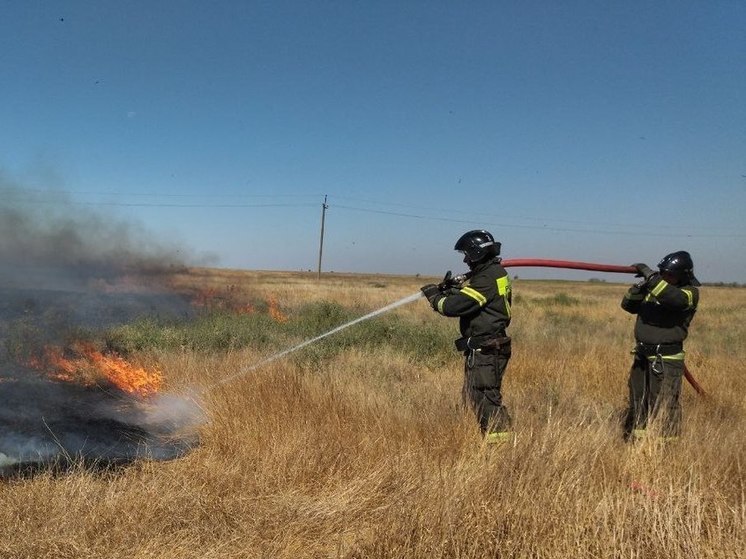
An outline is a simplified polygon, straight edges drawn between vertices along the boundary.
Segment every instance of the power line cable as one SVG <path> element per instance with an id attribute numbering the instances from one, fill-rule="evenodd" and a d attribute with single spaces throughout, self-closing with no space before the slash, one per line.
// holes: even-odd
<path id="1" fill-rule="evenodd" d="M 202 209 L 211 208 L 257 208 L 280 207 L 288 208 L 291 207 L 316 207 L 317 204 L 306 203 L 298 204 L 287 203 L 245 204 L 236 203 L 226 204 L 190 204 L 168 203 L 144 203 L 108 202 L 63 201 L 65 200 L 52 201 L 50 200 L 12 200 L 13 203 L 32 205 L 52 205 L 75 206 L 95 206 L 118 207 L 147 207 L 170 208 L 198 208 Z"/>
<path id="2" fill-rule="evenodd" d="M 237 209 L 246 208 L 294 208 L 317 207 L 316 203 L 183 203 L 147 202 L 93 202 L 66 200 L 21 199 L 10 199 L 12 203 L 35 205 L 50 205 L 161 208 Z M 625 229 L 616 231 L 599 229 L 562 227 L 516 223 L 505 223 L 502 219 L 500 223 L 484 222 L 482 224 L 502 228 L 528 229 L 559 232 L 593 233 L 611 235 L 635 235 L 661 237 L 712 238 L 746 238 L 745 234 L 686 233 L 663 233 L 659 231 L 646 231 Z M 374 209 L 343 205 L 329 204 L 330 207 L 346 210 L 408 218 L 455 223 L 474 224 L 474 219 L 467 220 Z M 286 198 L 313 197 L 313 195 L 209 195 L 173 194 L 169 195 L 147 194 L 129 194 L 119 193 L 123 196 L 130 195 L 175 197 L 236 198 Z M 432 211 L 438 211 L 476 216 L 498 217 L 493 214 L 482 212 L 469 212 L 453 209 L 449 210 L 360 199 L 342 196 L 336 196 L 341 199 L 356 200 L 384 206 L 404 207 Z M 40 189 L 26 189 L 0 188 L 0 191 L 17 193 L 24 192 L 83 194 L 83 191 L 52 191 Z M 544 219 L 536 217 L 512 216 L 521 219 L 540 221 L 595 225 L 600 223 L 557 219 Z M 606 223 L 605 225 L 613 227 L 622 227 L 621 225 Z M 114 195 L 110 193 L 97 193 L 89 192 L 89 194 Z M 725 230 L 722 228 L 708 228 L 708 230 Z M 675 229 L 675 226 L 667 226 L 668 230 Z M 692 227 L 685 227 L 690 232 Z"/>
<path id="3" fill-rule="evenodd" d="M 313 194 L 213 194 L 155 193 L 135 193 L 92 191 L 58 190 L 4 187 L 0 188 L 0 192 L 22 193 L 29 192 L 48 194 L 111 196 L 125 196 L 159 198 L 230 199 L 263 199 L 308 198 L 317 199 L 323 195 Z M 16 202 L 31 204 L 60 204 L 94 206 L 131 207 L 198 208 L 243 208 L 266 207 L 314 207 L 314 203 L 225 204 L 211 203 L 196 204 L 157 202 L 108 202 L 16 200 Z M 615 223 L 540 217 L 511 214 L 511 218 L 544 223 L 533 227 L 540 230 L 577 231 L 571 228 L 547 227 L 547 223 L 564 223 L 578 225 L 617 227 L 625 228 L 617 234 L 626 234 L 629 227 L 643 227 L 647 224 Z M 347 196 L 334 194 L 337 199 L 355 201 L 385 207 L 397 207 L 423 211 L 443 212 L 450 215 L 455 214 L 493 218 L 502 217 L 491 213 L 471 210 L 446 209 Z M 684 230 L 685 233 L 670 235 L 655 233 L 649 233 L 658 236 L 714 237 L 743 237 L 744 235 L 731 232 L 727 227 L 707 227 L 688 225 L 678 226 L 669 224 L 665 227 L 669 230 Z M 347 207 L 348 209 L 423 219 L 454 221 L 453 218 L 417 215 L 381 210 Z M 532 228 L 530 225 L 520 224 L 512 227 Z M 698 233 L 700 231 L 722 232 L 721 234 L 709 233 Z M 459 221 L 454 222 L 470 223 L 475 220 Z M 334 206 L 345 209 L 344 205 Z M 614 235 L 618 232 L 607 232 Z"/>
<path id="4" fill-rule="evenodd" d="M 407 208 L 418 210 L 429 211 L 444 212 L 450 214 L 460 214 L 474 216 L 501 217 L 492 213 L 469 210 L 460 210 L 452 208 L 446 209 L 388 202 L 381 202 L 374 200 L 357 198 L 341 195 L 333 195 L 337 198 L 347 200 L 373 204 L 381 206 L 387 206 Z M 650 224 L 634 223 L 612 223 L 605 221 L 572 220 L 560 218 L 551 218 L 520 215 L 511 213 L 512 218 L 543 222 L 549 222 L 564 223 L 580 225 L 601 225 L 613 227 L 642 227 Z M 706 227 L 686 225 L 677 226 L 666 224 L 667 229 L 683 229 L 689 231 L 693 229 L 711 231 L 729 231 L 728 227 Z"/>
<path id="5" fill-rule="evenodd" d="M 131 197 L 170 198 L 195 198 L 214 199 L 218 198 L 225 199 L 258 198 L 311 198 L 316 199 L 324 195 L 308 194 L 216 194 L 215 193 L 205 194 L 168 193 L 122 192 L 88 191 L 60 190 L 54 190 L 34 188 L 24 188 L 0 187 L 0 192 L 15 194 L 31 192 L 36 193 L 53 195 L 57 194 L 72 195 L 117 196 Z"/>
<path id="6" fill-rule="evenodd" d="M 497 228 L 505 228 L 528 229 L 559 232 L 591 233 L 613 235 L 631 235 L 664 237 L 709 238 L 746 238 L 746 235 L 699 234 L 683 233 L 666 233 L 634 230 L 616 231 L 589 229 L 564 228 L 533 225 L 501 223 L 491 223 L 485 222 L 482 224 L 493 226 Z M 457 223 L 473 224 L 475 220 L 462 220 L 450 218 L 428 216 L 411 214 L 399 212 L 393 212 L 341 205 L 333 205 L 334 208 L 363 212 L 427 220 Z"/>

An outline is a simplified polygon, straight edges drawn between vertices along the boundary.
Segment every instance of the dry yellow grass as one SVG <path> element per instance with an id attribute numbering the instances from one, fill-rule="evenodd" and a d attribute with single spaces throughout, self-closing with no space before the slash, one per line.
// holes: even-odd
<path id="1" fill-rule="evenodd" d="M 632 447 L 621 442 L 618 417 L 625 403 L 633 320 L 618 307 L 625 285 L 520 280 L 514 285 L 514 352 L 503 391 L 516 423 L 517 443 L 496 448 L 483 445 L 471 414 L 460 406 L 461 358 L 457 353 L 435 367 L 385 344 L 370 352 L 356 347 L 325 360 L 306 360 L 302 351 L 247 373 L 227 384 L 220 381 L 287 347 L 210 354 L 187 351 L 156 352 L 172 391 L 203 387 L 203 405 L 210 420 L 202 429 L 202 445 L 184 458 L 170 462 L 139 463 L 120 472 L 105 474 L 80 471 L 61 476 L 45 475 L 2 483 L 0 558 L 30 558 L 449 557 L 502 557 L 737 558 L 746 550 L 745 418 L 746 289 L 705 287 L 687 346 L 689 367 L 710 395 L 706 401 L 684 386 L 684 437 L 677 445 L 662 447 L 651 441 Z M 335 301 L 364 314 L 414 293 L 428 278 L 326 274 L 319 283 L 314 274 L 196 270 L 175 280 L 180 287 L 198 286 L 247 302 L 276 297 L 287 316 L 309 301 Z M 439 317 L 421 300 L 391 311 L 406 321 L 420 326 L 434 322 L 457 338 L 457 321 Z"/>

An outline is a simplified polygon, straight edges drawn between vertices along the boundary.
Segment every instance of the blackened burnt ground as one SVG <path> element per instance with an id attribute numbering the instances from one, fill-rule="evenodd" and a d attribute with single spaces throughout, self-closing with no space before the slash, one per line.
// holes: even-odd
<path id="1" fill-rule="evenodd" d="M 165 292 L 148 293 L 100 292 L 93 290 L 61 290 L 0 287 L 0 438 L 0 477 L 49 468 L 64 468 L 81 463 L 93 467 L 106 467 L 128 463 L 141 459 L 166 460 L 181 456 L 199 442 L 195 432 L 184 433 L 178 417 L 152 413 L 160 401 L 160 396 L 142 397 L 126 393 L 107 383 L 84 385 L 55 379 L 30 364 L 50 346 L 64 349 L 74 341 L 95 339 L 105 329 L 145 318 L 184 320 L 192 315 L 188 300 L 177 294 Z"/>

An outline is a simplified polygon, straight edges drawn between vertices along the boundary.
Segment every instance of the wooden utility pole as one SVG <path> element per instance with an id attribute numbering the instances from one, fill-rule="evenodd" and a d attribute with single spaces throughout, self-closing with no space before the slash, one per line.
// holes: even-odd
<path id="1" fill-rule="evenodd" d="M 320 238 L 320 243 L 318 261 L 318 279 L 321 280 L 321 269 L 323 249 L 324 236 L 325 218 L 325 214 L 328 207 L 327 202 L 327 195 L 325 195 L 324 201 L 322 204 L 321 227 Z"/>

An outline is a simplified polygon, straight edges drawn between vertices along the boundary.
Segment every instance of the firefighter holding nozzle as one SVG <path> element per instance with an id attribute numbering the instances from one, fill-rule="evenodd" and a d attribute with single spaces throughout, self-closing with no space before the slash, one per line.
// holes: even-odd
<path id="1" fill-rule="evenodd" d="M 633 264 L 642 280 L 628 289 L 620 305 L 625 311 L 637 315 L 634 330 L 636 344 L 633 352 L 634 358 L 629 377 L 629 402 L 624 428 L 624 440 L 633 441 L 638 440 L 645 435 L 649 421 L 660 415 L 661 423 L 661 435 L 665 441 L 679 437 L 681 426 L 681 416 L 680 397 L 682 380 L 685 370 L 683 342 L 687 336 L 689 327 L 698 305 L 700 284 L 693 274 L 693 262 L 689 252 L 679 251 L 667 255 L 659 262 L 657 273 L 644 263 Z"/>
<path id="2" fill-rule="evenodd" d="M 511 341 L 506 332 L 511 319 L 511 285 L 509 277 L 499 258 L 501 243 L 495 241 L 493 236 L 485 230 L 472 230 L 461 236 L 453 248 L 464 255 L 464 261 L 470 268 L 468 283 L 464 284 L 465 278 L 451 278 L 450 271 L 439 285 L 431 284 L 425 285 L 421 289 L 433 309 L 445 317 L 459 317 L 460 332 L 462 337 L 455 341 L 456 348 L 465 355 L 465 375 L 463 389 L 464 400 L 469 402 L 475 413 L 486 442 L 495 443 L 512 440 L 511 418 L 502 400 L 501 386 L 506 367 L 511 356 Z"/>

